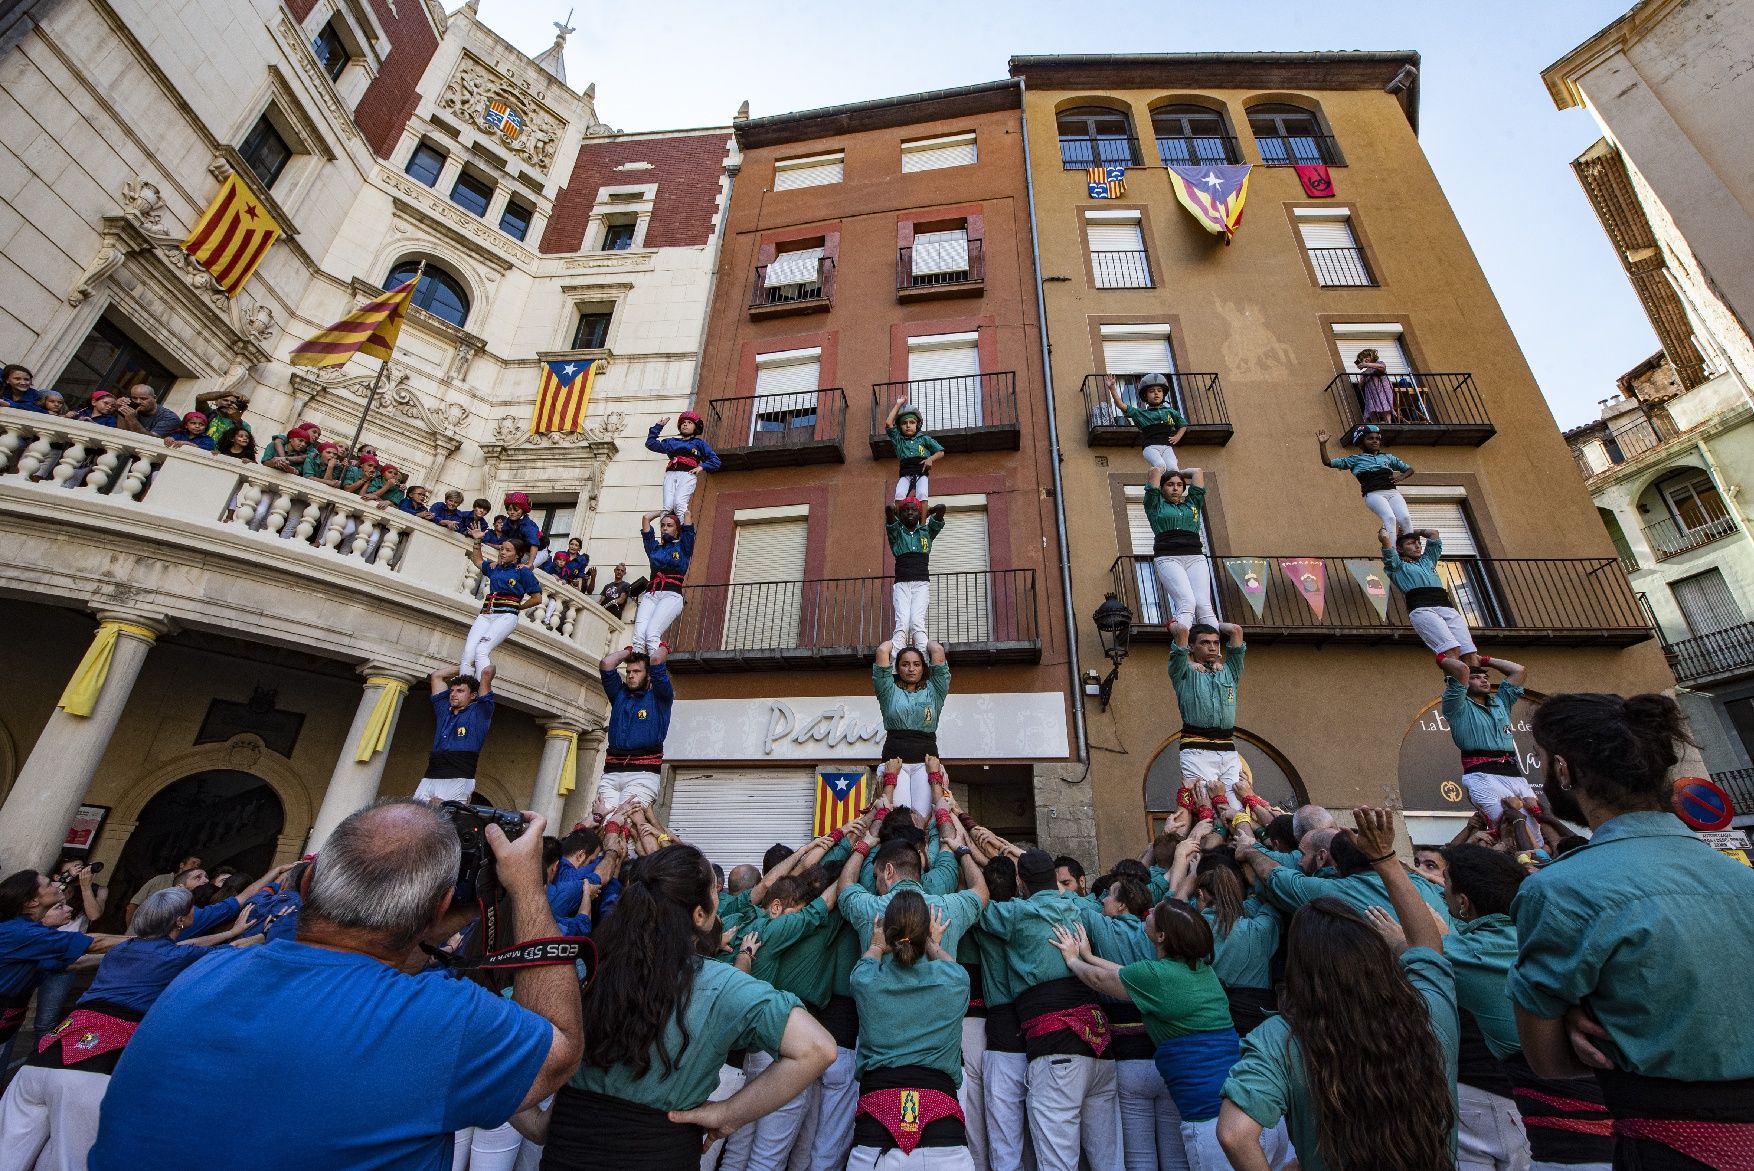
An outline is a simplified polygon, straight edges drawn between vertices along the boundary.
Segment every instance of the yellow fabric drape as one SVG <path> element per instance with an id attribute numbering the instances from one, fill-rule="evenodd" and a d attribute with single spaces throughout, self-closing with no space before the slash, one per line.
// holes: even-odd
<path id="1" fill-rule="evenodd" d="M 366 686 L 378 686 L 382 688 L 360 739 L 355 758 L 359 763 L 367 762 L 379 751 L 387 748 L 402 699 L 409 685 L 401 680 L 385 677 L 367 677 Z"/>
<path id="2" fill-rule="evenodd" d="M 59 709 L 73 716 L 91 717 L 112 664 L 117 638 L 124 633 L 143 639 L 150 644 L 156 642 L 157 632 L 145 626 L 118 620 L 108 620 L 101 623 L 91 643 L 68 683 L 57 705 Z"/>
<path id="3" fill-rule="evenodd" d="M 565 738 L 567 742 L 567 751 L 562 763 L 558 779 L 557 792 L 558 796 L 566 796 L 576 788 L 578 733 L 561 729 L 548 731 L 548 738 Z"/>

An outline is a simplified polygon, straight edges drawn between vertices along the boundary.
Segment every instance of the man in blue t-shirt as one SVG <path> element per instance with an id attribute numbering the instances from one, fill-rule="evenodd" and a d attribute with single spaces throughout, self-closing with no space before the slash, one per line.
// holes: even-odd
<path id="1" fill-rule="evenodd" d="M 451 1164 L 454 1132 L 467 1127 L 495 1127 L 559 1089 L 583 1053 L 579 985 L 572 961 L 518 969 L 510 1000 L 469 981 L 403 971 L 420 960 L 418 943 L 445 939 L 468 922 L 472 912 L 451 909 L 460 852 L 457 830 L 435 809 L 395 799 L 357 812 L 338 825 L 307 872 L 297 939 L 241 950 L 217 949 L 176 978 L 134 1033 L 109 1083 L 89 1167 L 94 1171 L 178 1171 L 193 1166 L 259 1171 L 368 1167 L 445 1171 Z M 540 864 L 545 819 L 527 812 L 525 832 L 511 842 L 494 826 L 485 831 L 509 905 L 510 945 L 555 935 Z M 303 1075 L 277 1079 L 269 1108 L 246 1125 L 209 1128 L 195 1140 L 189 1131 L 189 1103 L 219 1099 L 288 1069 Z"/>
<path id="2" fill-rule="evenodd" d="M 496 700 L 491 690 L 495 667 L 485 666 L 479 679 L 442 670 L 433 672 L 429 679 L 436 729 L 426 770 L 413 796 L 415 800 L 467 802 L 474 791 L 478 760 L 494 714 Z"/>
<path id="3" fill-rule="evenodd" d="M 639 800 L 647 806 L 655 805 L 661 786 L 664 746 L 675 696 L 666 664 L 668 650 L 660 644 L 648 656 L 625 648 L 600 660 L 600 680 L 611 707 L 606 731 L 608 743 L 596 797 L 608 811 L 631 799 Z"/>

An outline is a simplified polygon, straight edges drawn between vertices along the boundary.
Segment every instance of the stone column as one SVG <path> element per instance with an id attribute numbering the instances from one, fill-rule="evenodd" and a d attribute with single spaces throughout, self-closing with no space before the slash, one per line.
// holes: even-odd
<path id="1" fill-rule="evenodd" d="M 356 759 L 358 750 L 380 696 L 395 683 L 408 684 L 413 680 L 404 668 L 372 663 L 359 668 L 366 681 L 352 722 L 306 843 L 306 852 L 315 852 L 343 819 L 375 801 L 390 748 L 389 740 L 365 762 Z M 391 735 L 400 709 L 399 700 L 391 715 Z"/>
<path id="2" fill-rule="evenodd" d="M 163 616 L 116 610 L 97 611 L 101 624 L 119 623 L 109 666 L 91 714 L 79 717 L 57 707 L 37 739 L 0 811 L 0 856 L 8 872 L 24 868 L 47 869 L 55 862 L 75 813 L 87 794 L 151 647 L 171 626 Z"/>
<path id="3" fill-rule="evenodd" d="M 561 773 L 573 736 L 580 736 L 584 729 L 580 723 L 563 717 L 542 723 L 546 736 L 531 797 L 526 808 L 543 816 L 548 823 L 550 833 L 561 837 L 565 831 L 558 823 L 563 799 L 558 790 Z M 585 772 L 586 752 L 584 744 L 578 744 L 578 766 L 574 790 L 589 783 L 589 774 Z"/>
<path id="4" fill-rule="evenodd" d="M 602 731 L 594 731 L 580 735 L 576 788 L 564 798 L 558 826 L 560 832 L 565 832 L 588 815 L 601 776 L 603 756 L 606 749 L 606 737 Z"/>

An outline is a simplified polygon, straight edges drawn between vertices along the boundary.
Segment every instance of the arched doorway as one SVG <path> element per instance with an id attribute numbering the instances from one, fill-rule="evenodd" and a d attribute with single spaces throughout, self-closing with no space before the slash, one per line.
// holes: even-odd
<path id="1" fill-rule="evenodd" d="M 281 800 L 265 780 L 249 772 L 221 769 L 195 773 L 168 784 L 146 803 L 118 861 L 110 906 L 119 911 L 141 883 L 173 866 L 184 855 L 198 854 L 208 870 L 228 864 L 253 877 L 264 873 L 272 864 L 285 818 Z"/>
<path id="2" fill-rule="evenodd" d="M 1307 802 L 1306 790 L 1296 770 L 1285 757 L 1265 741 L 1238 728 L 1233 737 L 1242 762 L 1242 776 L 1251 782 L 1257 794 L 1273 804 L 1287 808 L 1294 808 Z M 1177 806 L 1176 796 L 1182 782 L 1178 733 L 1161 748 L 1148 769 L 1144 784 L 1144 802 L 1147 813 L 1148 830 L 1154 837 Z"/>
<path id="3" fill-rule="evenodd" d="M 1398 765 L 1399 792 L 1408 832 L 1414 843 L 1441 844 L 1449 841 L 1474 810 L 1461 783 L 1460 756 L 1441 710 L 1441 697 L 1426 704 L 1413 719 L 1403 736 Z M 1519 700 L 1513 712 L 1512 731 L 1524 775 L 1538 791 L 1542 782 L 1537 769 L 1531 719 L 1535 708 L 1543 696 L 1532 691 Z"/>

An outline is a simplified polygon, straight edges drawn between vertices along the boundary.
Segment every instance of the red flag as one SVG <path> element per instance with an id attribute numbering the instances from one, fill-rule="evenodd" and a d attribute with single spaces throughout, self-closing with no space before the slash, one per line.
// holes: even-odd
<path id="1" fill-rule="evenodd" d="M 1299 558 L 1279 558 L 1279 564 L 1286 577 L 1296 585 L 1298 592 L 1310 606 L 1318 622 L 1322 621 L 1325 605 L 1326 570 L 1324 561 L 1319 558 L 1303 557 Z"/>
<path id="2" fill-rule="evenodd" d="M 1293 166 L 1308 198 L 1331 198 L 1335 194 L 1328 168 L 1325 164 Z"/>

